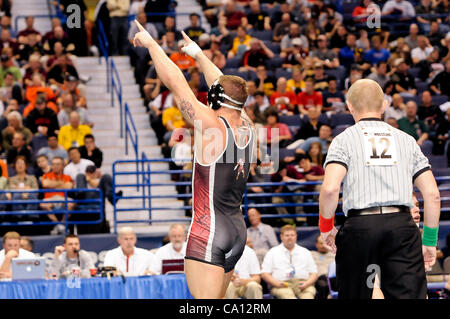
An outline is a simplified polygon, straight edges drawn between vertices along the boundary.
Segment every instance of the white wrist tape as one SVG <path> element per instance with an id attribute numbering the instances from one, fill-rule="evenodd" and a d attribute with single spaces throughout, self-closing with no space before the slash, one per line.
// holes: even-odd
<path id="1" fill-rule="evenodd" d="M 191 42 L 190 44 L 182 48 L 182 51 L 186 53 L 188 55 L 195 59 L 197 54 L 203 50 L 194 42 Z"/>

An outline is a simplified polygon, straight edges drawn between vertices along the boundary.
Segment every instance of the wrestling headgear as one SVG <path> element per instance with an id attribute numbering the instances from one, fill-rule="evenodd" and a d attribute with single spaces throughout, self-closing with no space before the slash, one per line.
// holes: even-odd
<path id="1" fill-rule="evenodd" d="M 226 99 L 240 106 L 241 106 L 245 105 L 243 104 L 245 103 L 237 101 L 225 94 L 225 91 L 223 87 L 219 82 L 219 80 L 216 80 L 211 86 L 208 92 L 208 101 L 209 107 L 213 109 L 213 110 L 217 110 L 221 108 L 222 106 L 230 108 L 236 110 L 241 111 L 243 107 L 239 107 L 224 103 L 225 99 Z"/>

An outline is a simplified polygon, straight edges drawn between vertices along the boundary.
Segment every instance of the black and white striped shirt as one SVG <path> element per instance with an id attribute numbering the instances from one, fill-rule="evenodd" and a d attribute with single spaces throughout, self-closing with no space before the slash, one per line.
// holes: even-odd
<path id="1" fill-rule="evenodd" d="M 325 167 L 328 163 L 337 163 L 343 165 L 348 170 L 343 182 L 343 209 L 345 216 L 350 209 L 361 209 L 378 206 L 390 206 L 397 205 L 412 206 L 412 195 L 413 181 L 422 173 L 431 168 L 427 159 L 414 139 L 405 133 L 376 118 L 369 118 L 361 120 L 334 138 L 329 148 L 325 163 Z"/>

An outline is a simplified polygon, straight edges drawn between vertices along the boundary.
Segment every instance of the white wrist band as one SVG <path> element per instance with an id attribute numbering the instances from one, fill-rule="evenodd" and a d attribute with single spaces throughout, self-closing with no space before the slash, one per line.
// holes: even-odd
<path id="1" fill-rule="evenodd" d="M 197 54 L 203 50 L 194 42 L 191 42 L 190 44 L 182 48 L 182 51 L 186 53 L 188 55 L 195 59 Z"/>

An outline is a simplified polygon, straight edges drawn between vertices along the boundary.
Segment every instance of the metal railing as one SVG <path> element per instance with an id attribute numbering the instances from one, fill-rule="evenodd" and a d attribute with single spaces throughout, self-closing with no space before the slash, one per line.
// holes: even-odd
<path id="1" fill-rule="evenodd" d="M 0 190 L 0 206 L 2 210 L 0 210 L 0 216 L 4 219 L 0 224 L 0 226 L 40 226 L 64 224 L 66 233 L 69 233 L 68 225 L 81 225 L 98 224 L 103 221 L 104 212 L 102 191 L 99 189 L 75 188 L 77 189 L 50 189 L 28 190 Z M 61 214 L 64 215 L 64 221 L 39 221 L 33 220 L 37 215 Z M 70 216 L 79 214 L 99 214 L 99 218 L 95 220 L 70 220 Z M 38 195 L 43 193 L 57 193 L 63 195 L 64 199 L 38 199 Z M 49 210 L 40 210 L 40 204 L 59 204 L 60 207 Z M 82 194 L 88 193 L 96 193 L 95 198 L 83 199 L 77 199 Z M 17 218 L 21 221 L 12 222 L 8 221 L 8 215 Z M 27 198 L 23 199 L 23 195 L 18 198 L 17 194 L 27 194 Z M 75 209 L 69 209 L 69 204 L 75 204 Z M 7 194 L 11 194 L 11 199 L 7 199 Z M 11 210 L 5 210 L 7 206 L 11 206 Z"/>
<path id="2" fill-rule="evenodd" d="M 191 189 L 192 182 L 190 177 L 184 181 L 157 182 L 152 180 L 152 176 L 161 174 L 172 175 L 176 174 L 180 176 L 193 174 L 191 170 L 177 169 L 179 170 L 157 170 L 152 167 L 152 163 L 166 163 L 191 161 L 192 160 L 172 159 L 149 159 L 142 153 L 142 159 L 138 160 L 127 160 L 115 161 L 113 164 L 113 183 L 114 193 L 121 188 L 136 188 L 141 193 L 136 196 L 123 196 L 122 199 L 142 199 L 142 205 L 139 207 L 127 208 L 118 208 L 114 206 L 114 221 L 120 223 L 136 223 L 171 222 L 190 221 L 190 218 L 178 218 L 152 219 L 152 211 L 172 211 L 176 210 L 181 211 L 188 211 L 193 207 L 189 204 L 173 206 L 166 204 L 156 206 L 152 204 L 152 199 L 168 199 L 184 200 L 192 198 Z M 266 209 L 305 207 L 312 207 L 317 208 L 314 213 L 272 214 L 262 214 L 262 218 L 283 218 L 312 217 L 319 217 L 317 196 L 321 194 L 317 191 L 307 191 L 303 188 L 310 187 L 323 184 L 320 182 L 265 182 L 263 183 L 247 183 L 241 206 L 246 219 L 249 208 Z M 249 188 L 256 187 L 274 188 L 279 186 L 295 186 L 302 188 L 298 192 L 290 191 L 279 192 L 269 191 L 262 193 L 252 193 Z M 134 211 L 148 211 L 148 220 L 118 220 L 116 215 Z M 157 195 L 152 193 L 152 188 L 167 187 L 167 186 L 182 187 L 189 189 L 186 193 L 166 194 Z M 117 182 L 117 178 L 123 175 L 136 175 L 138 182 L 131 184 L 121 184 Z M 135 171 L 121 171 L 120 164 L 136 164 L 140 167 Z M 297 201 L 292 201 L 292 197 L 298 197 L 300 196 L 316 196 L 312 201 L 303 202 Z M 286 202 L 272 203 L 272 197 L 279 197 L 286 198 Z M 450 176 L 445 177 L 436 177 L 436 182 L 450 182 Z M 343 216 L 341 201 L 336 212 L 336 216 Z M 440 191 L 450 191 L 450 186 L 439 186 Z M 270 199 L 263 203 L 254 202 L 253 200 L 260 198 Z M 440 202 L 450 202 L 450 197 L 442 197 Z M 450 212 L 450 207 L 443 207 L 440 212 Z M 423 203 L 423 198 L 418 200 Z"/>

